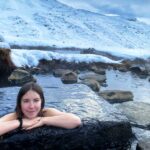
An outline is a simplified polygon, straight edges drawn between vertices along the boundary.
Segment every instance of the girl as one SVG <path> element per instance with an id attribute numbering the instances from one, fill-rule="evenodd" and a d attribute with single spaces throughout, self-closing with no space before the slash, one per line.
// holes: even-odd
<path id="1" fill-rule="evenodd" d="M 18 128 L 27 130 L 31 129 L 45 125 L 47 125 L 65 128 L 67 129 L 71 129 L 81 125 L 81 121 L 79 117 L 73 114 L 69 113 L 62 112 L 54 108 L 44 108 L 45 101 L 44 96 L 42 89 L 38 84 L 31 82 L 26 84 L 20 89 L 20 90 L 17 97 L 15 112 L 13 113 L 8 114 L 0 118 L 0 135 L 2 135 L 8 132 Z"/>

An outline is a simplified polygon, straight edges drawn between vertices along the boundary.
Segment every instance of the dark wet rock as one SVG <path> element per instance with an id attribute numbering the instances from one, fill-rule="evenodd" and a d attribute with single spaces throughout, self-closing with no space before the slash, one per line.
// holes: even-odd
<path id="1" fill-rule="evenodd" d="M 143 59 L 135 58 L 137 59 L 131 60 L 133 61 L 129 60 L 126 62 L 131 65 L 129 65 L 129 70 L 134 73 L 136 74 L 141 78 L 146 78 L 150 73 L 150 64 L 149 66 L 150 62 L 150 59 L 145 60 Z"/>
<path id="2" fill-rule="evenodd" d="M 60 77 L 67 72 L 70 72 L 72 70 L 62 69 L 56 69 L 53 71 L 53 75 L 56 77 Z"/>
<path id="3" fill-rule="evenodd" d="M 62 82 L 66 84 L 77 83 L 78 77 L 76 73 L 72 71 L 65 71 L 62 76 L 61 79 Z"/>
<path id="4" fill-rule="evenodd" d="M 133 100 L 133 96 L 132 92 L 128 91 L 114 90 L 103 90 L 105 91 L 100 91 L 99 94 L 101 96 L 109 102 L 112 103 L 120 103 Z"/>
<path id="5" fill-rule="evenodd" d="M 141 66 L 135 65 L 131 67 L 130 70 L 135 73 L 141 78 L 147 78 L 148 74 L 148 72 L 145 67 L 146 66 Z"/>
<path id="6" fill-rule="evenodd" d="M 11 48 L 14 49 L 22 49 L 35 50 L 35 49 L 40 50 L 50 50 L 53 49 L 51 50 L 55 49 L 55 47 L 46 45 L 47 46 L 39 45 L 22 45 L 24 44 L 21 45 L 13 43 L 10 43 Z"/>
<path id="7" fill-rule="evenodd" d="M 93 91 L 98 92 L 100 90 L 100 86 L 99 82 L 93 79 L 86 79 L 82 81 L 81 82 L 81 83 L 86 85 L 90 87 Z"/>
<path id="8" fill-rule="evenodd" d="M 136 73 L 141 73 L 143 69 L 142 68 L 142 67 L 137 66 L 133 66 L 129 68 L 131 69 L 130 70 Z"/>
<path id="9" fill-rule="evenodd" d="M 1 45 L 0 43 L 0 71 L 1 77 L 4 76 L 8 76 L 15 67 L 15 66 L 12 61 L 10 56 L 11 52 L 9 45 L 8 45 L 4 43 L 4 44 Z"/>
<path id="10" fill-rule="evenodd" d="M 9 81 L 11 85 L 22 85 L 28 82 L 32 82 L 31 81 L 35 82 L 36 80 L 30 73 L 24 70 L 20 69 L 15 69 L 17 70 L 14 70 L 8 78 Z"/>
<path id="11" fill-rule="evenodd" d="M 80 53 L 83 54 L 95 54 L 96 50 L 93 48 L 87 48 L 89 49 L 85 49 Z"/>
<path id="12" fill-rule="evenodd" d="M 115 56 L 105 51 L 100 51 L 93 48 L 88 48 L 90 49 L 85 49 L 80 53 L 85 54 L 92 54 L 101 55 L 109 58 L 113 60 L 119 60 L 123 59 L 123 57 Z"/>
<path id="13" fill-rule="evenodd" d="M 131 140 L 133 136 L 131 131 L 130 124 L 126 122 L 103 122 L 96 120 L 84 120 L 81 122 L 83 122 L 82 126 L 81 126 L 77 128 L 68 130 L 69 129 L 64 129 L 53 127 L 42 127 L 27 131 L 16 131 L 8 134 L 4 136 L 4 139 L 0 141 L 0 147 L 4 150 L 13 149 L 17 150 L 18 149 L 37 149 L 52 150 L 56 149 L 63 150 L 79 150 L 77 149 L 86 150 L 101 150 L 108 149 L 125 150 L 129 148 L 130 148 Z"/>
<path id="14" fill-rule="evenodd" d="M 59 59 L 57 60 L 55 59 L 51 60 L 47 60 L 44 59 L 40 60 L 38 65 L 37 68 L 38 66 L 41 70 L 41 71 L 45 73 L 50 72 L 54 72 L 54 70 L 58 69 L 62 68 L 60 69 L 65 69 L 65 70 L 67 69 L 75 71 L 77 70 L 80 71 L 84 71 L 91 70 L 92 65 L 93 66 L 97 66 L 97 68 L 101 68 L 105 69 L 112 65 L 113 64 L 110 64 L 102 62 L 93 62 L 89 63 L 83 62 L 68 62 L 64 60 Z M 104 74 L 104 71 L 103 70 L 99 70 L 100 74 Z"/>
<path id="15" fill-rule="evenodd" d="M 124 17 L 128 20 L 131 21 L 137 21 L 137 18 L 135 17 L 130 18 L 132 17 L 128 18 L 130 17 L 128 17 Z"/>
<path id="16" fill-rule="evenodd" d="M 106 75 L 103 75 L 97 74 L 93 72 L 87 72 L 80 74 L 79 77 L 80 80 L 91 79 L 93 79 L 99 82 L 100 83 L 102 83 L 106 81 Z"/>
<path id="17" fill-rule="evenodd" d="M 53 68 L 54 70 L 56 65 L 55 61 L 45 60 L 46 59 L 41 59 L 39 62 L 38 66 L 36 67 L 40 68 L 40 73 L 47 73 L 52 72 Z"/>
<path id="18" fill-rule="evenodd" d="M 123 65 L 121 65 L 117 67 L 118 70 L 122 72 L 127 72 L 129 69 L 128 70 L 127 66 Z"/>
<path id="19" fill-rule="evenodd" d="M 47 73 L 52 72 L 54 75 L 59 76 L 60 76 L 61 72 L 63 69 L 66 70 L 71 70 L 75 71 L 73 70 L 79 70 L 77 69 L 81 70 L 85 68 L 87 68 L 88 65 L 85 63 L 80 63 L 78 64 L 74 62 L 67 62 L 62 60 L 58 60 L 52 59 L 54 60 L 48 60 L 42 59 L 41 61 L 40 59 L 38 66 L 41 70 L 42 73 Z"/>
<path id="20" fill-rule="evenodd" d="M 24 70 L 28 72 L 29 72 L 29 73 L 34 75 L 34 74 L 38 75 L 36 74 L 42 74 L 41 68 L 34 66 L 29 66 L 31 67 L 27 66 L 21 66 L 23 67 L 18 67 L 18 69 Z"/>
<path id="21" fill-rule="evenodd" d="M 140 140 L 137 145 L 137 149 L 135 150 L 150 150 L 150 139 L 146 139 L 144 140 Z"/>
<path id="22" fill-rule="evenodd" d="M 150 59 L 145 65 L 146 70 L 148 73 L 149 76 L 150 74 Z"/>
<path id="23" fill-rule="evenodd" d="M 130 71 L 135 74 L 139 76 L 139 77 L 144 79 L 147 78 L 148 75 L 150 75 L 150 64 L 149 66 L 150 62 L 150 59 L 147 59 L 145 60 L 141 58 L 135 58 L 134 60 L 124 59 L 122 62 L 122 64 L 117 64 L 115 65 L 114 63 L 114 65 L 116 69 L 124 72 L 126 71 Z"/>
<path id="24" fill-rule="evenodd" d="M 105 69 L 95 65 L 90 67 L 92 68 L 89 70 L 91 70 L 96 73 L 98 74 L 105 75 L 106 74 Z"/>
<path id="25" fill-rule="evenodd" d="M 141 102 L 124 102 L 126 103 L 116 104 L 114 105 L 123 112 L 127 117 L 132 124 L 133 125 L 141 128 L 150 129 L 150 104 Z"/>
<path id="26" fill-rule="evenodd" d="M 13 62 L 12 61 L 10 56 L 11 52 L 9 45 L 6 43 L 0 42 L 0 85 L 2 86 L 9 85 L 8 78 L 8 77 L 15 68 L 16 68 Z"/>
<path id="27" fill-rule="evenodd" d="M 32 74 L 39 74 L 41 71 L 41 69 L 37 67 L 31 67 L 27 69 L 28 68 L 24 69 Z"/>

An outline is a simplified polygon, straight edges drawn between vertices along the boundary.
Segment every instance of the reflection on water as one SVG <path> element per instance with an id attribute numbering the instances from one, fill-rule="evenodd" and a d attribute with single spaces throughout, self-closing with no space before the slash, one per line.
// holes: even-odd
<path id="1" fill-rule="evenodd" d="M 102 87 L 101 90 L 128 90 L 132 92 L 134 96 L 134 101 L 146 102 L 150 103 L 150 81 L 149 83 L 148 79 L 141 79 L 138 77 L 134 75 L 130 72 L 122 72 L 111 70 L 107 70 L 106 74 L 107 78 L 107 82 L 106 80 L 108 86 L 106 87 Z"/>
<path id="2" fill-rule="evenodd" d="M 3 114 L 7 113 L 5 112 L 10 112 L 14 111 L 15 106 L 16 98 L 19 88 L 20 87 L 9 87 L 5 88 L 0 88 L 0 116 Z"/>

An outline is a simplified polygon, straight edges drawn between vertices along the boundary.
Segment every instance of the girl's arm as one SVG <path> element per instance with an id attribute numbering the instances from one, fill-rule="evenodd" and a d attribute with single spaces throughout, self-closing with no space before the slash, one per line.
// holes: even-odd
<path id="1" fill-rule="evenodd" d="M 12 113 L 8 114 L 0 118 L 0 135 L 2 135 L 11 131 L 18 128 L 20 125 L 20 121 L 17 119 L 16 114 L 17 113 Z M 36 118 L 31 120 L 27 119 L 23 119 L 22 122 L 22 128 L 27 128 L 34 125 L 35 124 L 40 121 L 38 117 Z"/>
<path id="2" fill-rule="evenodd" d="M 0 135 L 2 135 L 19 127 L 20 123 L 19 122 L 16 118 L 16 114 L 15 113 L 11 113 L 9 114 L 8 114 L 0 118 Z"/>
<path id="3" fill-rule="evenodd" d="M 19 127 L 20 123 L 18 120 L 12 120 L 10 121 L 0 122 L 0 135 L 2 135 L 9 132 L 10 131 L 11 131 Z"/>
<path id="4" fill-rule="evenodd" d="M 68 129 L 71 129 L 77 127 L 81 125 L 81 119 L 77 116 L 73 114 L 69 113 L 62 112 L 56 109 L 52 108 L 51 108 L 44 109 L 44 115 L 39 122 L 31 127 L 30 127 L 26 129 L 30 129 L 44 125 L 53 126 L 60 127 Z"/>
<path id="5" fill-rule="evenodd" d="M 63 114 L 61 115 L 49 117 L 44 117 L 42 118 L 44 126 L 45 125 L 49 125 L 53 126 L 60 127 L 68 129 L 71 129 L 77 127 L 81 125 L 81 120 L 76 116 L 72 114 Z"/>
<path id="6" fill-rule="evenodd" d="M 45 117 L 43 117 L 43 121 L 45 125 L 50 125 L 60 127 L 69 129 L 77 127 L 81 125 L 81 119 L 77 116 L 75 114 L 62 112 L 54 108 L 47 108 L 45 113 Z"/>

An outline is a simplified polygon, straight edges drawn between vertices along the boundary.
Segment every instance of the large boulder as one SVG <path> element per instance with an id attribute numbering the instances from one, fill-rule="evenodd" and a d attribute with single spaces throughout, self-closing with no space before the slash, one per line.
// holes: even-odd
<path id="1" fill-rule="evenodd" d="M 15 69 L 8 78 L 9 81 L 11 85 L 22 85 L 28 82 L 32 82 L 31 81 L 35 82 L 36 80 L 30 73 L 24 70 L 20 69 Z"/>
<path id="2" fill-rule="evenodd" d="M 133 100 L 133 96 L 132 92 L 128 91 L 114 90 L 103 90 L 105 91 L 100 91 L 99 94 L 101 96 L 109 102 L 112 103 L 121 103 L 127 101 L 132 101 Z"/>
<path id="3" fill-rule="evenodd" d="M 141 78 L 145 78 L 143 79 L 147 78 L 148 74 L 148 71 L 146 67 L 144 66 L 146 65 L 141 66 L 137 65 L 134 65 L 130 67 L 130 70 L 135 73 Z"/>
<path id="4" fill-rule="evenodd" d="M 16 67 L 12 61 L 10 56 L 11 52 L 10 46 L 6 43 L 2 42 L 0 42 L 0 87 L 7 86 L 9 85 L 8 78 L 8 77 L 11 73 Z"/>
<path id="5" fill-rule="evenodd" d="M 16 131 L 8 134 L 4 136 L 4 138 L 0 143 L 0 145 L 1 149 L 6 150 L 13 149 L 17 150 L 22 148 L 25 150 L 32 149 L 39 150 L 43 149 L 44 150 L 94 150 L 115 149 L 123 149 L 125 150 L 130 147 L 130 143 L 129 139 L 132 137 L 131 132 L 128 131 L 129 127 L 130 129 L 130 124 L 122 122 L 119 123 L 115 122 L 101 122 L 97 120 L 83 120 L 83 123 L 81 127 L 73 129 L 67 130 L 69 129 L 64 129 L 53 127 L 43 127 L 35 129 L 31 131 Z M 118 131 L 120 132 L 115 132 Z M 120 134 L 123 133 L 125 134 Z"/>
<path id="6" fill-rule="evenodd" d="M 1 77 L 8 76 L 12 71 L 15 67 L 14 63 L 12 61 L 10 56 L 11 52 L 10 46 L 6 43 L 2 42 L 0 42 L 0 73 Z"/>
<path id="7" fill-rule="evenodd" d="M 87 72 L 80 74 L 79 77 L 80 80 L 91 79 L 93 79 L 99 82 L 100 83 L 102 83 L 106 81 L 106 75 L 105 74 L 103 75 L 92 72 Z"/>
<path id="8" fill-rule="evenodd" d="M 70 72 L 72 70 L 64 69 L 56 69 L 53 71 L 53 75 L 56 77 L 60 77 L 67 72 Z"/>
<path id="9" fill-rule="evenodd" d="M 90 87 L 93 91 L 98 92 L 100 90 L 100 86 L 99 82 L 93 79 L 86 79 L 80 82 L 80 83 L 84 84 Z"/>
<path id="10" fill-rule="evenodd" d="M 65 72 L 64 72 L 61 78 L 61 81 L 66 84 L 77 83 L 78 77 L 76 73 L 72 71 L 67 71 Z"/>
<path id="11" fill-rule="evenodd" d="M 105 73 L 106 75 L 105 69 L 102 68 L 95 65 L 93 67 L 92 65 L 90 69 L 94 72 L 98 74 L 104 75 Z"/>

